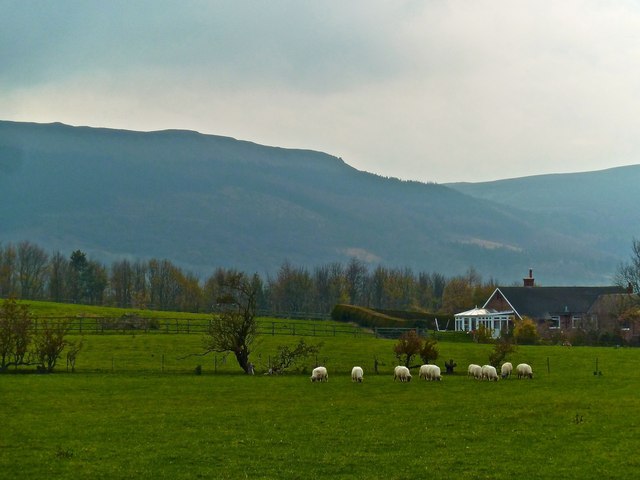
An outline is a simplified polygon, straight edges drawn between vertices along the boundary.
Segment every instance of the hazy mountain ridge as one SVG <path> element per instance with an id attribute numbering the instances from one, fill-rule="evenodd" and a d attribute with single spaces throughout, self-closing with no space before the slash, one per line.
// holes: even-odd
<path id="1" fill-rule="evenodd" d="M 602 252 L 626 259 L 630 253 L 631 239 L 640 235 L 640 211 L 636 206 L 640 197 L 637 187 L 640 183 L 640 164 L 597 171 L 566 174 L 553 174 L 478 183 L 455 183 L 446 185 L 463 193 L 504 206 L 516 208 L 518 210 L 541 215 L 541 221 L 556 231 L 577 237 L 586 245 Z"/>
<path id="2" fill-rule="evenodd" d="M 482 190 L 465 192 L 463 187 L 400 181 L 358 171 L 340 159 L 321 152 L 260 146 L 254 143 L 188 131 L 172 130 L 148 133 L 62 125 L 0 122 L 0 242 L 28 239 L 48 249 L 66 252 L 79 248 L 108 262 L 118 258 L 167 258 L 202 274 L 220 265 L 272 274 L 284 260 L 309 267 L 332 261 L 347 261 L 353 254 L 375 265 L 399 266 L 454 275 L 473 265 L 484 274 L 510 282 L 522 277 L 530 266 L 548 283 L 605 283 L 620 257 L 613 251 L 600 248 L 599 243 L 577 238 L 556 225 L 547 208 L 538 210 L 497 202 L 495 198 L 480 199 Z"/>

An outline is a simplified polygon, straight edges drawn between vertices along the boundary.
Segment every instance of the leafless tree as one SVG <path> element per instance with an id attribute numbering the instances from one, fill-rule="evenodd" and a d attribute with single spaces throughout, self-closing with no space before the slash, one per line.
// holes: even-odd
<path id="1" fill-rule="evenodd" d="M 0 246 L 0 296 L 16 295 L 18 293 L 17 288 L 17 270 L 16 266 L 17 262 L 17 253 L 15 247 L 11 244 L 9 244 L 4 247 Z"/>
<path id="2" fill-rule="evenodd" d="M 221 294 L 217 300 L 218 312 L 214 314 L 206 337 L 204 341 L 205 354 L 212 352 L 233 352 L 240 366 L 246 373 L 250 373 L 251 367 L 249 359 L 252 346 L 257 334 L 256 307 L 256 301 L 258 293 L 259 279 L 256 274 L 250 279 L 244 273 L 237 273 L 226 278 Z"/>
<path id="3" fill-rule="evenodd" d="M 43 296 L 48 264 L 48 255 L 43 249 L 27 241 L 18 244 L 18 275 L 20 286 L 20 294 L 23 299 L 39 299 Z"/>
<path id="4" fill-rule="evenodd" d="M 632 241 L 632 252 L 630 260 L 628 263 L 621 263 L 618 267 L 615 277 L 615 281 L 616 285 L 626 288 L 630 287 L 634 293 L 640 293 L 640 240 L 634 238 Z"/>

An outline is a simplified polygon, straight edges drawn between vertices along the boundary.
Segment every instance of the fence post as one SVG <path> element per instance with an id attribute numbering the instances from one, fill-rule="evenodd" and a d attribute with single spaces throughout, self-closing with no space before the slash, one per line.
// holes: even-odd
<path id="1" fill-rule="evenodd" d="M 548 374 L 550 374 L 550 360 L 548 356 L 547 358 L 547 366 Z"/>
<path id="2" fill-rule="evenodd" d="M 79 329 L 79 333 L 82 334 L 83 320 L 82 316 L 80 319 Z"/>
<path id="3" fill-rule="evenodd" d="M 272 336 L 276 335 L 275 334 L 275 322 L 272 322 Z"/>
<path id="4" fill-rule="evenodd" d="M 333 336 L 336 336 L 336 328 L 334 324 L 333 329 Z"/>
<path id="5" fill-rule="evenodd" d="M 187 319 L 187 333 L 190 333 L 190 319 Z"/>

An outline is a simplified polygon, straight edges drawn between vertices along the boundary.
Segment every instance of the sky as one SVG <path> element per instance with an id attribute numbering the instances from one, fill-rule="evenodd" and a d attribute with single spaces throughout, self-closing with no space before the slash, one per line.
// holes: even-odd
<path id="1" fill-rule="evenodd" d="M 537 0 L 331 0 L 177 1 L 155 0 L 60 0 L 56 1 L 0 0 L 0 119 L 138 130 L 186 129 L 277 146 L 318 150 L 337 156 L 355 168 L 385 176 L 425 182 L 476 182 L 549 173 L 587 171 L 640 163 L 640 1 Z"/>

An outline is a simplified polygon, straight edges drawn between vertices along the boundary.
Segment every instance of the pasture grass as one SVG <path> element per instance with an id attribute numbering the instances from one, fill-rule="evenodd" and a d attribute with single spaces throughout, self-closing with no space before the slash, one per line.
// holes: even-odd
<path id="1" fill-rule="evenodd" d="M 64 365 L 53 375 L 25 374 L 0 374 L 0 470 L 5 478 L 301 478 L 491 478 L 636 478 L 639 466 L 638 443 L 640 398 L 639 349 L 624 348 L 520 346 L 510 359 L 514 364 L 525 361 L 534 367 L 534 380 L 506 379 L 493 384 L 466 378 L 467 363 L 486 363 L 491 345 L 440 342 L 439 366 L 452 357 L 458 364 L 457 374 L 438 382 L 420 381 L 416 376 L 407 385 L 392 381 L 391 373 L 395 362 L 391 349 L 395 341 L 363 337 L 306 338 L 307 342 L 325 342 L 318 359 L 329 368 L 329 383 L 311 383 L 307 374 L 244 376 L 232 357 L 226 360 L 186 355 L 201 351 L 200 335 L 91 335 L 84 337 L 85 347 L 78 357 L 75 374 L 65 373 Z M 299 337 L 260 336 L 252 360 L 263 371 L 278 344 L 297 342 Z M 365 369 L 364 384 L 351 384 L 349 371 L 357 363 Z M 380 359 L 380 375 L 373 374 L 373 355 Z M 195 365 L 202 365 L 202 375 L 194 374 Z M 601 375 L 594 375 L 596 357 Z"/>
<path id="2" fill-rule="evenodd" d="M 133 315 L 137 315 L 146 318 L 156 318 L 160 319 L 165 318 L 177 319 L 184 318 L 209 318 L 211 314 L 200 314 L 184 312 L 174 312 L 154 310 L 111 307 L 105 306 L 98 306 L 79 304 L 73 304 L 52 302 L 31 300 L 19 300 L 20 303 L 29 305 L 30 312 L 37 317 L 78 316 L 95 317 L 116 318 L 126 314 Z"/>

